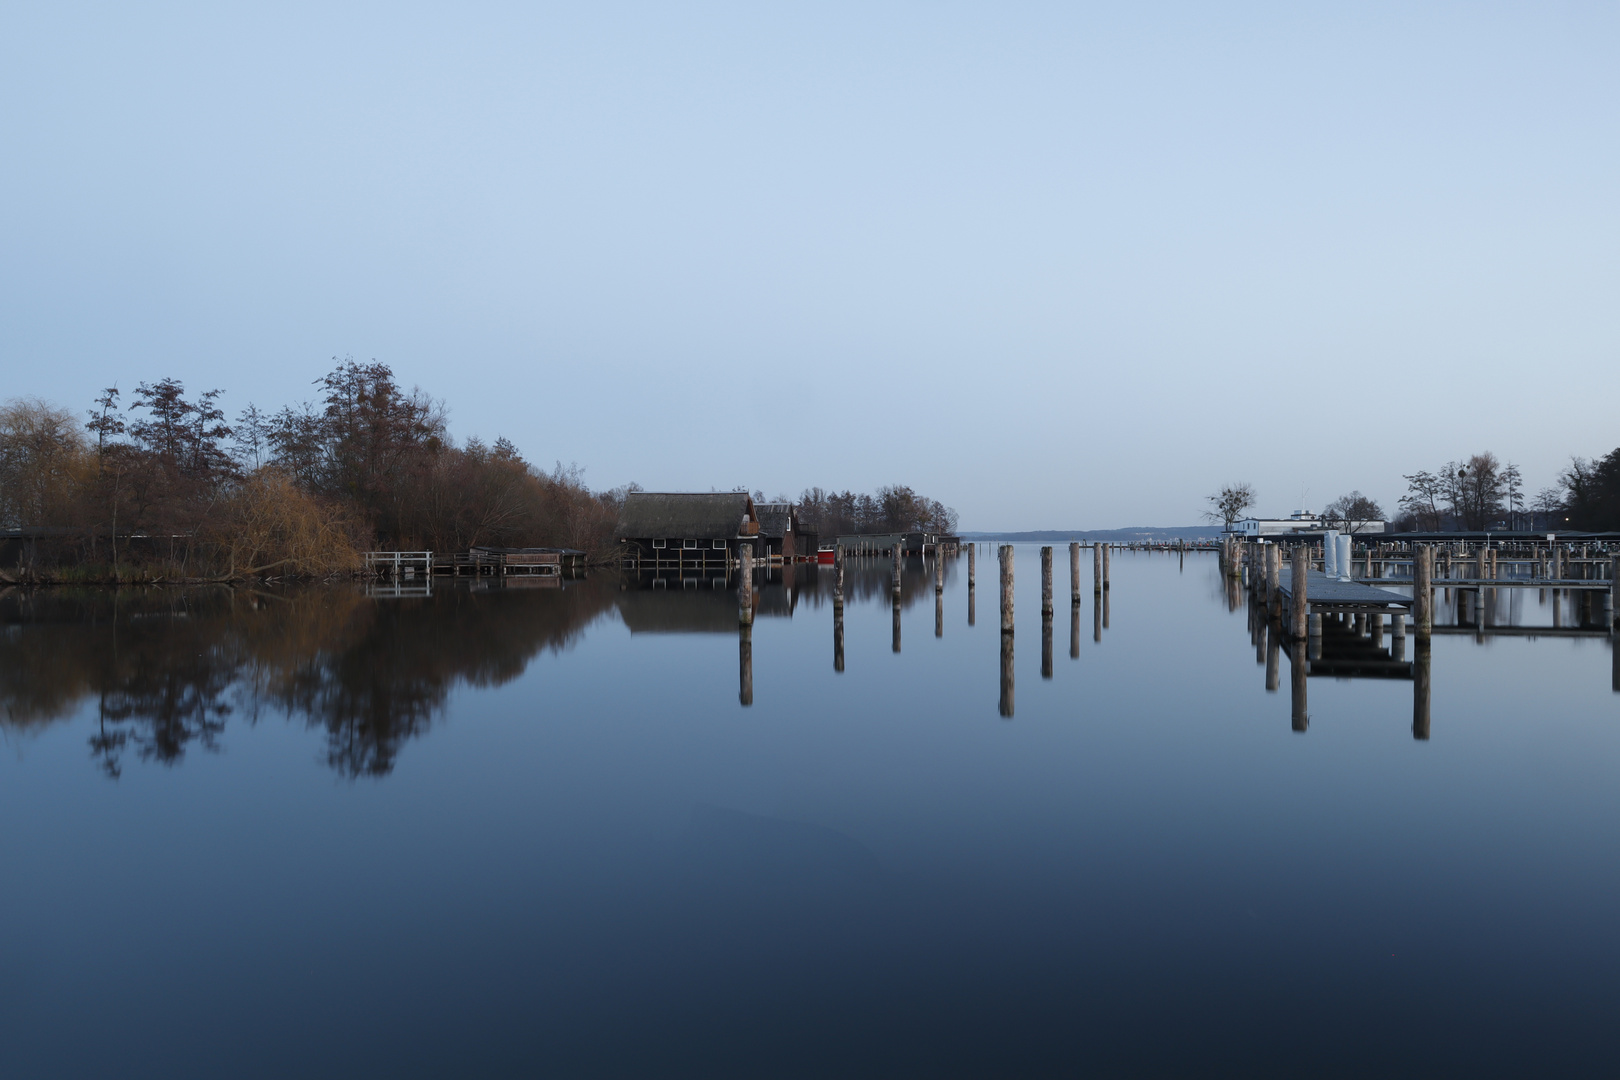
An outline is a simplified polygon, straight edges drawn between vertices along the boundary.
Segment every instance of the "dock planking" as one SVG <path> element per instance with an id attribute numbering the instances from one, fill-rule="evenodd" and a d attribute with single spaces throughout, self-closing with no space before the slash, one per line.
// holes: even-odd
<path id="1" fill-rule="evenodd" d="M 1383 611 L 1391 607 L 1410 608 L 1414 602 L 1412 597 L 1356 581 L 1347 581 L 1310 569 L 1306 583 L 1306 599 L 1311 609 L 1328 608 L 1336 610 L 1362 610 Z M 1285 596 L 1291 598 L 1293 574 L 1291 568 L 1284 567 L 1279 570 L 1278 589 Z"/>

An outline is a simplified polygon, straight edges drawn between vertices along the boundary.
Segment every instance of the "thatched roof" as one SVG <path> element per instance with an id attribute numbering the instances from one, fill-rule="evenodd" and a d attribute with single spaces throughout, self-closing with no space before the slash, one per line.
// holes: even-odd
<path id="1" fill-rule="evenodd" d="M 784 536 L 793 513 L 793 503 L 760 503 L 755 505 L 760 526 L 760 535 L 779 538 Z"/>
<path id="2" fill-rule="evenodd" d="M 627 495 L 614 536 L 621 539 L 656 538 L 728 539 L 738 537 L 743 521 L 757 521 L 753 501 L 746 492 L 712 493 L 664 493 L 637 492 Z"/>

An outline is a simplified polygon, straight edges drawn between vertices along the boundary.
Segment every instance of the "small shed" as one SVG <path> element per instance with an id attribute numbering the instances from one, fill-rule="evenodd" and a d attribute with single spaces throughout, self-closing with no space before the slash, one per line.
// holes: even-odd
<path id="1" fill-rule="evenodd" d="M 615 531 L 623 565 L 638 568 L 725 567 L 734 564 L 744 543 L 758 550 L 760 521 L 753 499 L 745 492 L 707 493 L 667 493 L 637 492 L 627 495 Z"/>
<path id="2" fill-rule="evenodd" d="M 769 559 L 792 562 L 798 554 L 804 554 L 798 542 L 800 533 L 798 513 L 794 503 L 760 503 L 756 505 L 762 544 L 762 554 Z M 815 552 L 812 545 L 810 553 Z"/>

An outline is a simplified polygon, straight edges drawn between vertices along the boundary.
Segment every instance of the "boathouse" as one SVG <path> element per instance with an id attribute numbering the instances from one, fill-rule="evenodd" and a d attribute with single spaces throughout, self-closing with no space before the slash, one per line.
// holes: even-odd
<path id="1" fill-rule="evenodd" d="M 853 555 L 876 555 L 889 556 L 898 547 L 902 555 L 924 555 L 932 550 L 936 550 L 941 538 L 938 534 L 927 532 L 863 534 L 840 535 L 836 539 L 836 546 Z"/>
<path id="2" fill-rule="evenodd" d="M 798 514 L 794 503 L 756 503 L 761 545 L 760 554 L 769 560 L 792 562 L 798 554 L 804 554 L 799 544 L 800 530 Z"/>
<path id="3" fill-rule="evenodd" d="M 748 544 L 758 551 L 761 524 L 753 499 L 745 492 L 705 493 L 669 493 L 635 492 L 627 495 L 615 531 L 622 565 L 639 569 L 725 567 L 735 563 L 742 545 Z"/>

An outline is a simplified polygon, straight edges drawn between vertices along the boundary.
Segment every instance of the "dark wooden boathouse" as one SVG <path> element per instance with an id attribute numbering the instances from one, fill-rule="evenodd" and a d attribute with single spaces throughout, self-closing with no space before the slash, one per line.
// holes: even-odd
<path id="1" fill-rule="evenodd" d="M 761 543 L 760 555 L 768 561 L 793 562 L 796 556 L 806 554 L 800 541 L 801 533 L 799 519 L 795 505 L 791 503 L 760 503 L 756 505 Z M 813 555 L 815 549 L 812 543 L 808 553 Z"/>
<path id="2" fill-rule="evenodd" d="M 665 493 L 637 492 L 627 495 L 615 530 L 622 565 L 641 569 L 728 567 L 736 562 L 741 545 L 748 544 L 758 553 L 760 540 L 760 521 L 754 502 L 746 492 L 706 493 Z"/>

